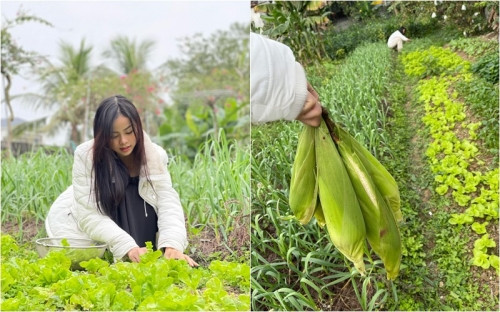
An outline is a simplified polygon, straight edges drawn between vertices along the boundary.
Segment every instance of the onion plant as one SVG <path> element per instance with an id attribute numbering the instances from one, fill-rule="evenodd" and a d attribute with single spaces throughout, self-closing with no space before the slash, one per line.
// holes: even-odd
<path id="1" fill-rule="evenodd" d="M 389 77 L 388 72 L 391 66 L 390 49 L 384 44 L 379 42 L 360 46 L 353 52 L 343 65 L 338 67 L 331 74 L 330 78 L 317 91 L 320 96 L 322 104 L 328 108 L 334 120 L 345 126 L 355 137 L 361 143 L 376 155 L 381 155 L 385 150 L 386 143 L 385 132 L 386 122 L 389 109 L 385 97 Z"/>

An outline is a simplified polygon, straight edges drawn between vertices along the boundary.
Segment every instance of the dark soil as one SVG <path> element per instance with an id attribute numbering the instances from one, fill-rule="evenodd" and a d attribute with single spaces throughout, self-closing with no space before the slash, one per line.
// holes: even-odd
<path id="1" fill-rule="evenodd" d="M 233 261 L 246 261 L 249 256 L 250 244 L 250 239 L 249 216 L 244 216 L 240 215 L 235 217 L 233 229 L 230 233 L 227 233 L 227 241 L 223 239 L 222 235 L 209 226 L 205 226 L 201 232 L 195 235 L 191 234 L 188 239 L 190 245 L 186 252 L 191 251 L 191 255 L 196 262 L 201 265 L 208 265 L 211 261 L 215 259 Z"/>
<path id="2" fill-rule="evenodd" d="M 334 290 L 337 295 L 333 301 L 330 306 L 326 305 L 321 307 L 323 311 L 361 311 L 362 309 L 353 287 L 349 280 L 343 285 L 339 285 L 338 289 Z M 372 298 L 373 293 L 371 286 L 368 292 L 368 298 Z"/>
<path id="3" fill-rule="evenodd" d="M 20 244 L 33 243 L 38 238 L 44 237 L 46 232 L 45 231 L 44 223 L 33 218 L 27 218 L 21 222 L 21 226 L 17 220 L 11 220 L 1 223 L 1 234 L 8 234 L 16 238 Z"/>

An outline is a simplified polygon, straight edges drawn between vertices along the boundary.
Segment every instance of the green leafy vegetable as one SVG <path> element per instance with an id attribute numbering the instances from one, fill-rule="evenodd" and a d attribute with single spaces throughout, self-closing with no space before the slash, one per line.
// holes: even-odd
<path id="1" fill-rule="evenodd" d="M 2 235 L 1 293 L 1 310 L 104 310 L 108 311 L 121 310 L 188 310 L 246 311 L 250 310 L 249 286 L 250 282 L 250 267 L 245 264 L 220 261 L 215 261 L 207 268 L 191 268 L 184 260 L 166 259 L 161 256 L 161 251 L 152 251 L 152 245 L 147 246 L 148 252 L 141 256 L 141 263 L 123 262 L 112 264 L 98 258 L 80 262 L 86 272 L 70 271 L 71 260 L 65 251 L 52 251 L 45 258 L 31 257 L 26 259 L 11 236 Z M 5 245 L 11 247 L 8 252 L 4 250 Z"/>

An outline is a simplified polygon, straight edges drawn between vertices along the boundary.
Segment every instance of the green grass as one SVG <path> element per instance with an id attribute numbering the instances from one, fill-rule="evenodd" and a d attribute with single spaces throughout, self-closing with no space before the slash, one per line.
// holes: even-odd
<path id="1" fill-rule="evenodd" d="M 385 44 L 379 42 L 361 45 L 350 55 L 342 65 L 332 70 L 327 82 L 323 83 L 317 90 L 320 96 L 322 104 L 328 108 L 334 121 L 343 124 L 354 137 L 376 155 L 381 155 L 387 151 L 385 147 L 386 143 L 385 130 L 389 108 L 384 97 L 389 79 L 388 73 L 390 69 L 390 51 Z"/>
<path id="2" fill-rule="evenodd" d="M 377 307 L 387 294 L 370 278 L 362 280 L 356 272 L 332 244 L 326 230 L 319 227 L 315 221 L 305 226 L 300 225 L 294 218 L 288 206 L 288 187 L 298 134 L 301 126 L 297 123 L 276 123 L 272 124 L 252 127 L 252 152 L 252 250 L 251 254 L 252 276 L 252 310 L 310 310 L 327 309 L 336 299 L 336 291 L 347 285 L 351 289 L 355 289 L 360 292 L 351 294 L 358 298 L 352 307 L 367 309 Z M 381 263 L 368 264 L 369 271 L 376 267 L 380 269 Z M 369 297 L 372 292 L 379 295 Z M 281 133 L 277 137 L 274 133 Z"/>
<path id="3" fill-rule="evenodd" d="M 481 274 L 470 265 L 468 253 L 470 249 L 469 241 L 472 236 L 470 228 L 449 226 L 450 215 L 456 207 L 451 200 L 435 193 L 433 184 L 434 178 L 423 152 L 429 142 L 429 135 L 420 119 L 425 113 L 423 107 L 417 103 L 417 95 L 414 91 L 415 81 L 404 76 L 401 64 L 396 60 L 392 91 L 389 97 L 394 111 L 394 116 L 389 129 L 389 145 L 394 155 L 394 159 L 385 162 L 390 171 L 394 173 L 396 179 L 399 183 L 405 225 L 400 229 L 404 247 L 401 274 L 397 282 L 399 302 L 394 302 L 391 297 L 387 303 L 388 309 L 407 310 L 498 310 L 498 299 L 491 295 L 490 283 L 481 279 Z M 498 277 L 490 270 L 493 279 Z M 425 46 L 416 41 L 416 46 Z"/>
<path id="4" fill-rule="evenodd" d="M 187 253 L 201 258 L 199 269 L 189 268 L 185 262 L 176 260 L 174 265 L 183 266 L 185 271 L 160 267 L 169 261 L 164 259 L 155 260 L 161 253 L 138 264 L 123 262 L 109 265 L 112 274 L 104 273 L 103 269 L 83 272 L 69 270 L 69 266 L 61 269 L 66 260 L 57 258 L 50 263 L 50 257 L 39 259 L 33 247 L 32 237 L 26 237 L 23 224 L 36 222 L 37 237 L 45 235 L 43 221 L 52 203 L 71 183 L 73 156 L 64 149 L 48 152 L 42 150 L 15 158 L 4 159 L 2 163 L 2 234 L 6 233 L 4 225 L 18 223 L 19 230 L 8 228 L 8 233 L 16 235 L 15 240 L 21 244 L 17 245 L 11 237 L 2 235 L 2 310 L 30 310 L 59 309 L 82 310 L 180 309 L 187 310 L 249 310 L 250 299 L 249 239 L 238 240 L 240 236 L 249 237 L 250 157 L 248 144 L 226 140 L 222 130 L 217 137 L 207 141 L 201 147 L 192 163 L 181 156 L 171 152 L 169 168 L 174 186 L 179 193 L 188 220 L 187 226 L 192 238 L 197 236 L 204 227 L 213 229 L 218 239 L 231 253 L 224 257 L 218 252 L 208 252 L 201 255 L 197 251 L 199 240 L 195 239 Z M 169 274 L 179 280 L 179 285 L 166 289 L 174 280 Z M 121 294 L 112 306 L 109 298 L 114 298 L 117 291 Z M 126 279 L 130 272 L 137 272 L 137 276 L 132 276 L 130 283 Z M 40 286 L 40 281 L 55 278 L 55 279 Z M 158 279 L 159 270 L 167 275 Z M 213 272 L 213 278 L 207 275 L 208 271 Z M 127 266 L 122 273 L 115 272 Z M 136 301 L 130 299 L 138 294 Z M 6 240 L 12 240 L 11 244 L 6 244 Z M 119 299 L 126 305 L 120 306 Z M 125 287 L 119 291 L 119 284 Z M 96 284 L 97 278 L 102 280 Z M 213 261 L 224 260 L 229 262 Z"/>
<path id="5" fill-rule="evenodd" d="M 477 37 L 472 37 L 470 38 L 461 38 L 455 39 L 449 42 L 449 47 L 455 51 L 460 51 L 464 52 L 473 57 L 478 57 L 489 53 L 498 51 L 498 41 L 492 40 L 485 40 L 481 38 Z"/>
<path id="6" fill-rule="evenodd" d="M 493 84 L 479 77 L 475 76 L 474 80 L 468 81 L 461 81 L 457 82 L 456 87 L 459 93 L 464 95 L 465 102 L 473 110 L 474 114 L 480 118 L 482 126 L 479 130 L 479 138 L 484 142 L 485 146 L 493 156 L 498 155 L 499 145 L 499 128 L 498 124 L 499 116 L 499 107 L 498 103 L 499 95 L 499 83 Z"/>
<path id="7" fill-rule="evenodd" d="M 276 123 L 252 127 L 252 293 L 252 308 L 256 310 L 310 310 L 361 309 L 366 310 L 381 309 L 389 296 L 393 296 L 393 287 L 386 282 L 382 263 L 369 251 L 366 257 L 368 277 L 360 277 L 348 261 L 336 249 L 331 242 L 326 230 L 320 228 L 315 221 L 303 226 L 296 221 L 288 205 L 288 194 L 291 171 L 301 123 Z M 385 86 L 388 82 L 386 75 L 390 68 L 390 50 L 381 44 L 369 44 L 359 47 L 343 64 L 337 64 L 329 77 L 324 76 L 319 80 L 320 86 L 317 90 L 323 103 L 330 111 L 334 120 L 344 125 L 357 139 L 374 152 L 382 154 L 387 151 L 385 134 L 387 108 L 382 98 L 386 91 Z M 351 299 L 342 306 L 343 297 L 349 295 Z M 342 293 L 347 289 L 349 294 Z"/>
<path id="8" fill-rule="evenodd" d="M 434 193 L 433 177 L 424 154 L 430 137 L 420 119 L 426 113 L 418 103 L 414 89 L 417 81 L 406 76 L 396 54 L 390 55 L 382 73 L 384 85 L 380 93 L 373 92 L 375 99 L 367 100 L 361 92 L 366 88 L 357 86 L 365 81 L 362 72 L 355 79 L 343 74 L 348 66 L 355 67 L 364 58 L 369 60 L 370 49 L 378 49 L 377 44 L 363 46 L 356 63 L 348 57 L 344 63 L 331 62 L 326 65 L 330 75 L 315 67 L 309 80 L 314 82 L 322 101 L 332 112 L 335 120 L 343 123 L 359 139 L 367 137 L 367 129 L 375 129 L 384 135 L 380 141 L 363 140 L 364 144 L 377 152 L 379 159 L 397 180 L 401 195 L 401 208 L 405 221 L 400 227 L 403 249 L 403 256 L 400 275 L 392 284 L 386 281 L 380 260 L 370 253 L 365 253 L 368 275 L 366 279 L 354 274 L 350 265 L 330 242 L 325 230 L 321 229 L 314 220 L 303 227 L 297 222 L 288 206 L 288 192 L 294 155 L 301 126 L 299 122 L 280 122 L 252 127 L 252 310 L 333 310 L 338 309 L 361 310 L 493 310 L 498 308 L 498 299 L 491 295 L 490 284 L 481 282 L 481 273 L 470 264 L 467 254 L 471 249 L 469 238 L 474 235 L 469 228 L 449 226 L 451 200 Z M 407 52 L 435 45 L 443 45 L 447 42 L 437 37 L 414 40 L 404 48 Z M 369 120 L 378 117 L 368 109 L 384 108 L 387 104 L 385 122 Z M 349 89 L 356 90 L 355 96 L 349 94 Z M 351 293 L 350 299 L 338 304 Z M 477 105 L 488 105 L 477 99 Z"/>

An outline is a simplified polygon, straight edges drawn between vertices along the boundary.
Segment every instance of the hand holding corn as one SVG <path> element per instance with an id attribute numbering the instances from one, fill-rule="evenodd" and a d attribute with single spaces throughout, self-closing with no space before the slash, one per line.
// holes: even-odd
<path id="1" fill-rule="evenodd" d="M 322 108 L 321 104 L 319 100 L 319 96 L 312 86 L 308 82 L 307 87 L 308 94 L 302 110 L 296 119 L 302 122 L 307 125 L 314 127 L 319 127 L 321 120 Z"/>

